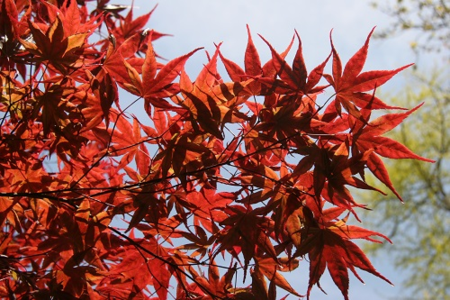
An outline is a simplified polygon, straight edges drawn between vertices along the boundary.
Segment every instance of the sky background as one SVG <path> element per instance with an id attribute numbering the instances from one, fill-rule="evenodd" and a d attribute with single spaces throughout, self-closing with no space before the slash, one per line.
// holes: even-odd
<path id="1" fill-rule="evenodd" d="M 239 0 L 163 0 L 159 2 L 146 0 L 135 0 L 135 14 L 145 14 L 158 4 L 157 8 L 150 19 L 149 27 L 163 33 L 173 34 L 173 37 L 165 37 L 155 42 L 154 46 L 157 53 L 170 60 L 178 56 L 185 54 L 198 47 L 203 47 L 212 54 L 215 49 L 214 43 L 224 42 L 221 49 L 224 56 L 243 66 L 243 59 L 247 41 L 246 23 L 249 25 L 263 64 L 270 58 L 270 51 L 257 35 L 261 33 L 280 53 L 288 46 L 296 28 L 302 40 L 304 58 L 309 71 L 320 63 L 330 54 L 329 34 L 332 28 L 334 44 L 344 64 L 363 44 L 368 34 L 375 25 L 380 30 L 388 27 L 392 20 L 384 14 L 372 8 L 367 0 L 343 0 L 339 1 L 327 0 L 307 1 Z M 388 256 L 388 252 L 384 252 L 382 256 L 370 257 L 377 270 L 393 282 L 395 287 L 363 271 L 359 272 L 366 284 L 362 285 L 353 275 L 350 280 L 350 299 L 378 300 L 389 299 L 408 299 L 397 297 L 402 291 L 401 283 L 404 274 L 390 266 L 392 262 Z M 407 64 L 416 62 L 416 58 L 409 47 L 409 43 L 415 39 L 412 34 L 405 34 L 386 40 L 371 40 L 368 58 L 364 70 L 394 69 Z M 313 288 L 312 299 L 344 299 L 326 272 L 320 284 L 329 295 L 324 295 L 317 287 Z M 302 294 L 306 292 L 308 277 L 308 263 L 304 262 L 302 268 L 286 276 L 296 290 Z M 205 52 L 198 52 L 186 64 L 186 71 L 192 79 L 196 77 L 206 60 Z M 399 75 L 383 86 L 383 92 L 400 91 L 405 78 Z M 296 43 L 292 52 L 291 58 L 296 49 Z M 286 293 L 279 293 L 280 298 Z M 398 202 L 392 205 L 402 205 Z M 292 296 L 287 299 L 296 299 Z"/>

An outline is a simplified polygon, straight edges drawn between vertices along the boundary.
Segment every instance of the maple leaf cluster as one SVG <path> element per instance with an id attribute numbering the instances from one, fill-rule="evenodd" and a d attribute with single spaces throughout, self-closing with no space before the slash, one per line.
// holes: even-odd
<path id="1" fill-rule="evenodd" d="M 168 62 L 160 60 L 151 42 L 165 35 L 145 28 L 153 11 L 135 18 L 132 10 L 100 0 L 89 11 L 88 1 L 52 0 L 46 1 L 2 0 L 0 16 L 1 63 L 0 138 L 0 297 L 14 299 L 275 299 L 277 292 L 302 297 L 283 276 L 283 272 L 295 272 L 300 263 L 310 264 L 307 298 L 327 268 L 344 297 L 348 300 L 349 270 L 359 278 L 357 268 L 389 281 L 377 272 L 353 239 L 363 239 L 375 242 L 388 238 L 379 233 L 346 223 L 349 215 L 358 219 L 356 208 L 366 208 L 353 198 L 349 188 L 377 190 L 366 182 L 365 172 L 370 172 L 397 195 L 381 158 L 409 158 L 429 161 L 384 135 L 419 107 L 397 113 L 381 113 L 387 109 L 403 109 L 387 105 L 375 95 L 375 90 L 407 66 L 395 70 L 362 72 L 368 49 L 370 36 L 344 67 L 333 44 L 330 56 L 309 73 L 305 66 L 300 38 L 296 34 L 286 51 L 279 53 L 265 39 L 272 58 L 263 65 L 249 31 L 243 68 L 225 57 L 218 44 L 195 80 L 190 79 L 183 66 L 198 49 Z M 285 60 L 296 39 L 299 43 L 291 66 Z M 224 80 L 217 67 L 220 60 L 230 80 Z M 236 282 L 239 273 L 247 280 L 239 287 Z M 131 114 L 132 108 L 140 107 L 141 118 Z M 127 91 L 129 96 L 119 98 L 119 91 Z M 323 73 L 330 62 L 331 74 Z M 372 117 L 373 110 L 379 110 L 377 118 Z"/>

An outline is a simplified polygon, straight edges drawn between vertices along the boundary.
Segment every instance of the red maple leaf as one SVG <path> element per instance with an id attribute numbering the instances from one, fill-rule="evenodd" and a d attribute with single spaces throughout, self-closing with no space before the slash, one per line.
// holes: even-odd
<path id="1" fill-rule="evenodd" d="M 358 119 L 360 118 L 360 113 L 358 108 L 396 108 L 387 105 L 377 98 L 369 94 L 363 93 L 376 89 L 382 85 L 396 74 L 413 64 L 407 65 L 397 69 L 389 71 L 371 71 L 360 73 L 363 69 L 366 60 L 370 38 L 375 28 L 369 34 L 363 47 L 358 50 L 347 63 L 342 72 L 342 64 L 339 56 L 335 48 L 330 35 L 333 56 L 332 75 L 324 74 L 324 76 L 330 84 L 334 87 L 336 94 L 334 102 L 334 106 L 328 106 L 334 109 L 341 116 L 341 106 L 352 116 Z"/>
<path id="2" fill-rule="evenodd" d="M 334 212 L 325 218 L 327 211 L 324 211 L 324 216 L 321 224 L 317 227 L 310 227 L 302 230 L 303 239 L 302 244 L 296 251 L 295 256 L 308 254 L 310 262 L 310 276 L 307 295 L 309 300 L 310 293 L 312 288 L 316 283 L 320 287 L 319 281 L 325 270 L 327 268 L 334 282 L 341 291 L 345 299 L 348 300 L 349 279 L 348 268 L 362 283 L 363 281 L 356 271 L 355 267 L 370 273 L 392 284 L 389 280 L 376 271 L 366 256 L 359 247 L 349 240 L 361 238 L 379 242 L 371 238 L 371 236 L 379 236 L 389 241 L 389 239 L 381 234 L 355 226 L 349 226 L 345 224 L 346 219 L 335 222 L 327 221 L 335 218 L 336 214 Z"/>
<path id="3" fill-rule="evenodd" d="M 161 67 L 156 60 L 156 55 L 153 49 L 151 42 L 149 42 L 144 62 L 142 66 L 142 80 L 139 72 L 131 65 L 127 61 L 123 61 L 128 72 L 129 79 L 124 84 L 125 88 L 132 93 L 144 98 L 146 110 L 150 115 L 151 111 L 151 105 L 160 108 L 173 108 L 163 97 L 169 97 L 176 94 L 179 90 L 178 84 L 173 83 L 174 79 L 179 76 L 187 59 L 200 49 L 200 48 L 194 50 L 187 54 L 169 61 L 169 62 Z"/>
<path id="4" fill-rule="evenodd" d="M 309 75 L 308 74 L 303 57 L 301 40 L 297 32 L 295 32 L 299 43 L 293 62 L 292 69 L 284 59 L 284 55 L 278 54 L 272 46 L 264 39 L 263 39 L 269 47 L 272 53 L 272 61 L 277 74 L 281 79 L 283 83 L 275 83 L 277 87 L 276 91 L 280 93 L 287 94 L 304 95 L 317 93 L 323 90 L 325 86 L 316 87 L 323 75 L 323 70 L 329 58 L 328 56 L 324 62 L 323 62 L 311 71 Z"/>
<path id="5" fill-rule="evenodd" d="M 63 24 L 59 16 L 57 16 L 55 20 L 45 33 L 41 29 L 36 23 L 29 21 L 29 27 L 33 37 L 34 42 L 29 41 L 21 38 L 20 41 L 27 50 L 36 55 L 38 60 L 43 61 L 50 61 L 55 68 L 63 74 L 68 72 L 67 67 L 71 67 L 75 68 L 80 67 L 81 59 L 81 53 L 77 52 L 77 50 L 81 49 L 85 43 L 87 38 L 90 33 L 82 33 L 66 36 Z"/>
<path id="6" fill-rule="evenodd" d="M 237 82 L 243 82 L 251 78 L 255 80 L 248 85 L 245 89 L 248 95 L 255 95 L 266 94 L 271 87 L 272 82 L 276 75 L 277 71 L 273 63 L 273 59 L 270 60 L 261 67 L 261 63 L 259 54 L 253 42 L 249 26 L 247 24 L 248 40 L 245 55 L 244 63 L 245 67 L 245 71 L 238 65 L 234 62 L 226 58 L 219 52 L 220 57 L 232 81 Z M 291 42 L 285 51 L 277 56 L 282 58 L 286 57 L 292 45 L 293 40 Z M 265 84 L 261 79 L 266 78 L 270 85 Z"/>
<path id="7" fill-rule="evenodd" d="M 396 191 L 389 178 L 388 172 L 379 156 L 394 159 L 416 159 L 429 162 L 434 162 L 433 160 L 422 157 L 414 153 L 402 144 L 390 138 L 381 136 L 385 133 L 393 129 L 401 123 L 407 117 L 423 105 L 423 103 L 408 111 L 403 113 L 395 113 L 383 115 L 368 123 L 363 122 L 359 120 L 349 120 L 352 126 L 353 144 L 353 152 L 355 153 L 373 150 L 367 160 L 367 165 L 373 174 L 381 181 L 402 201 L 401 197 Z M 364 113 L 366 119 L 370 117 L 370 112 L 366 111 Z"/>

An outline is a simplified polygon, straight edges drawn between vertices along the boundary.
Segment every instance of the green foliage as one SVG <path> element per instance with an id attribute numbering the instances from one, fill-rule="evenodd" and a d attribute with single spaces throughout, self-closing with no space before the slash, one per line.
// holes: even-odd
<path id="1" fill-rule="evenodd" d="M 424 102 L 421 116 L 411 116 L 397 130 L 390 133 L 393 138 L 401 141 L 416 153 L 436 160 L 436 164 L 420 165 L 411 160 L 396 161 L 388 164 L 392 182 L 404 200 L 404 205 L 399 205 L 394 202 L 395 196 L 371 198 L 370 205 L 376 212 L 371 213 L 370 221 L 389 232 L 395 246 L 388 250 L 398 268 L 407 270 L 404 285 L 416 293 L 413 299 L 417 299 L 418 295 L 425 299 L 450 299 L 450 255 L 448 251 L 450 226 L 450 90 L 448 65 L 450 56 L 450 2 L 446 0 L 398 0 L 390 2 L 387 6 L 377 3 L 372 4 L 392 17 L 393 22 L 391 28 L 384 28 L 377 38 L 387 38 L 397 33 L 410 32 L 417 35 L 411 45 L 418 58 L 424 54 L 433 55 L 439 61 L 431 62 L 441 67 L 438 71 L 430 65 L 429 57 L 422 61 L 429 65 L 415 67 L 415 72 L 406 76 L 410 86 L 393 99 L 393 103 L 412 105 Z M 375 250 L 381 248 L 377 246 L 370 249 Z"/>
<path id="2" fill-rule="evenodd" d="M 420 294 L 426 299 L 449 299 L 450 291 L 448 284 L 450 280 L 450 253 L 448 252 L 450 223 L 450 97 L 450 86 L 443 72 L 436 72 L 432 78 L 427 79 L 416 74 L 411 74 L 411 80 L 410 86 L 406 88 L 407 92 L 394 98 L 392 102 L 401 105 L 412 105 L 425 102 L 420 116 L 410 116 L 397 130 L 390 133 L 390 137 L 402 142 L 416 153 L 436 160 L 436 164 L 418 164 L 411 160 L 397 160 L 387 164 L 393 184 L 404 200 L 404 206 L 395 202 L 396 196 L 392 194 L 388 197 L 374 195 L 370 204 L 374 211 L 369 213 L 368 221 L 381 227 L 383 232 L 390 232 L 389 236 L 393 239 L 394 245 L 388 249 L 390 255 L 394 255 L 396 267 L 407 270 L 408 277 L 404 281 L 405 286 Z M 370 246 L 370 250 L 378 250 L 382 245 Z"/>
<path id="3" fill-rule="evenodd" d="M 372 4 L 375 8 L 379 8 L 386 13 L 394 18 L 390 28 L 387 28 L 376 36 L 383 38 L 406 31 L 413 31 L 417 33 L 417 40 L 411 42 L 411 47 L 418 53 L 424 50 L 429 51 L 445 51 L 450 49 L 450 28 L 449 24 L 450 20 L 450 1 L 446 0 L 410 0 L 406 1 L 400 0 L 386 2 L 388 5 L 379 4 L 379 2 L 373 2 Z"/>

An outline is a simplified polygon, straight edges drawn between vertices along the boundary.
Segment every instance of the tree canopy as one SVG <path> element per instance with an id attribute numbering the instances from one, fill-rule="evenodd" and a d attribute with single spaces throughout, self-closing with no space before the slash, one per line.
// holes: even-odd
<path id="1" fill-rule="evenodd" d="M 397 267 L 406 270 L 403 283 L 413 291 L 418 299 L 447 299 L 450 294 L 448 283 L 450 279 L 450 257 L 446 248 L 449 242 L 449 228 L 450 202 L 449 195 L 450 175 L 448 166 L 450 145 L 449 138 L 450 121 L 447 116 L 450 112 L 448 85 L 438 72 L 434 77 L 426 78 L 418 78 L 409 86 L 404 88 L 410 92 L 405 95 L 399 94 L 394 100 L 397 104 L 426 102 L 426 107 L 421 111 L 421 117 L 414 116 L 404 122 L 398 130 L 392 133 L 390 137 L 397 139 L 418 153 L 437 160 L 435 164 L 419 165 L 407 160 L 389 163 L 387 167 L 390 172 L 392 182 L 404 200 L 404 205 L 400 205 L 394 201 L 395 195 L 388 197 L 374 197 L 368 202 L 374 211 L 367 214 L 367 222 L 372 225 L 377 224 L 394 242 L 393 246 L 384 249 L 392 256 Z M 410 80 L 414 80 L 413 76 L 409 76 Z M 374 250 L 379 247 L 369 247 Z"/>
<path id="2" fill-rule="evenodd" d="M 449 25 L 450 21 L 450 2 L 447 0 L 397 0 L 388 2 L 390 4 L 380 4 L 379 1 L 372 2 L 373 7 L 380 9 L 392 17 L 393 22 L 389 28 L 384 28 L 378 35 L 378 37 L 385 38 L 403 32 L 414 32 L 416 35 L 415 41 L 411 41 L 411 47 L 418 53 L 425 51 L 446 51 L 450 49 L 450 29 Z"/>
<path id="3" fill-rule="evenodd" d="M 309 72 L 305 65 L 300 38 L 296 32 L 286 50 L 279 52 L 261 36 L 271 53 L 271 59 L 262 64 L 249 27 L 243 67 L 227 58 L 218 45 L 193 81 L 183 66 L 200 48 L 168 61 L 161 60 L 152 43 L 165 35 L 145 26 L 154 11 L 135 17 L 132 9 L 103 0 L 87 6 L 89 1 L 50 1 L 2 0 L 0 16 L 1 59 L 0 144 L 0 296 L 12 299 L 276 299 L 278 294 L 302 297 L 283 276 L 283 272 L 295 272 L 299 264 L 309 264 L 307 299 L 327 268 L 344 299 L 348 299 L 349 271 L 362 281 L 356 269 L 363 270 L 390 283 L 373 265 L 353 240 L 360 239 L 378 243 L 388 239 L 384 234 L 347 223 L 350 218 L 359 219 L 358 212 L 367 207 L 354 199 L 351 188 L 381 192 L 366 181 L 366 174 L 371 173 L 398 196 L 381 157 L 393 159 L 406 158 L 428 162 L 432 161 L 415 154 L 401 143 L 384 135 L 420 108 L 421 104 L 409 109 L 387 104 L 374 94 L 377 89 L 409 65 L 392 70 L 363 71 L 373 30 L 347 63 L 342 62 L 330 36 L 331 54 Z M 295 52 L 292 65 L 284 60 L 293 48 Z M 219 74 L 218 62 L 224 65 L 226 74 Z M 132 109 L 142 110 L 143 117 L 133 114 Z M 331 64 L 331 73 L 323 71 Z"/>
<path id="4" fill-rule="evenodd" d="M 391 101 L 399 105 L 413 105 L 426 102 L 420 114 L 411 116 L 395 130 L 390 133 L 390 137 L 400 141 L 417 153 L 435 160 L 435 164 L 416 164 L 413 160 L 391 161 L 387 164 L 393 184 L 404 200 L 404 205 L 399 205 L 393 201 L 396 197 L 393 193 L 386 197 L 367 197 L 370 206 L 375 209 L 367 215 L 367 222 L 378 227 L 394 240 L 394 245 L 388 249 L 377 247 L 367 246 L 366 250 L 376 250 L 379 255 L 389 254 L 397 267 L 404 270 L 404 288 L 400 295 L 407 296 L 413 292 L 416 299 L 450 299 L 450 258 L 447 248 L 449 242 L 450 192 L 450 122 L 448 116 L 450 112 L 449 57 L 448 31 L 450 27 L 448 10 L 449 6 L 448 1 L 419 1 L 411 0 L 398 2 L 391 9 L 394 23 L 400 24 L 406 20 L 416 20 L 414 26 L 394 27 L 402 31 L 409 31 L 414 27 L 417 35 L 425 38 L 417 38 L 415 49 L 419 62 L 414 72 L 408 72 L 404 75 L 408 84 L 399 92 L 391 97 Z M 424 9 L 418 17 L 413 7 Z M 423 18 L 431 12 L 435 12 L 431 18 Z M 400 14 L 395 8 L 405 7 Z M 447 12 L 442 14 L 436 13 L 443 10 Z M 419 59 L 426 55 L 427 59 Z"/>

